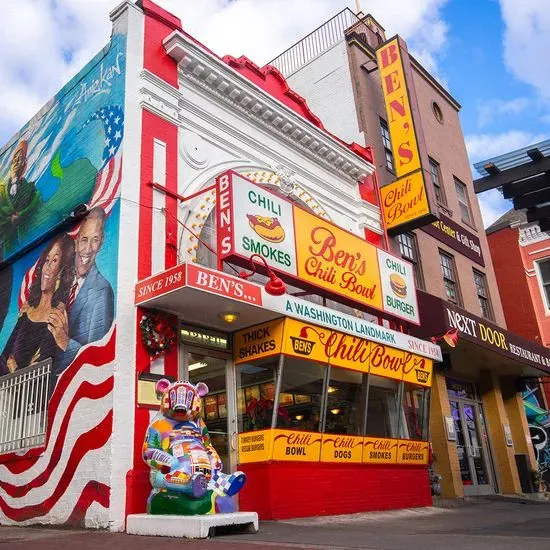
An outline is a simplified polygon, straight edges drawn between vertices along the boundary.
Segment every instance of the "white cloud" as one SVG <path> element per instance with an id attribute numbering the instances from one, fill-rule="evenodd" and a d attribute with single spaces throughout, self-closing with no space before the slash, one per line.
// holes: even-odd
<path id="1" fill-rule="evenodd" d="M 550 49 L 550 7 L 547 0 L 500 0 L 501 13 L 505 25 L 504 40 L 504 59 L 508 69 L 517 78 L 534 86 L 543 98 L 550 100 L 550 57 L 548 53 Z"/>
<path id="2" fill-rule="evenodd" d="M 466 135 L 465 140 L 470 160 L 473 164 L 478 161 L 487 159 L 504 154 L 517 149 L 542 141 L 548 137 L 544 134 L 535 134 L 523 131 L 515 130 L 501 133 L 489 133 Z"/>
<path id="3" fill-rule="evenodd" d="M 496 188 L 477 195 L 483 220 L 484 226 L 486 228 L 490 225 L 503 214 L 512 208 L 513 204 L 510 200 L 504 199 L 501 193 Z"/>
<path id="4" fill-rule="evenodd" d="M 520 97 L 508 101 L 499 99 L 483 100 L 479 100 L 477 104 L 478 116 L 478 125 L 480 129 L 494 122 L 501 122 L 501 119 L 511 115 L 516 115 L 522 113 L 529 107 L 531 103 L 529 99 L 525 97 Z"/>
<path id="5" fill-rule="evenodd" d="M 108 42 L 111 31 L 109 13 L 121 0 L 60 0 L 52 1 L 22 0 L 1 0 L 0 10 L 3 26 L 0 36 L 0 51 L 10 54 L 0 56 L 0 143 L 4 142 L 45 103 L 96 53 Z M 181 18 L 184 29 L 220 55 L 247 56 L 260 65 L 269 61 L 344 8 L 356 9 L 354 0 L 203 0 L 194 2 L 181 0 L 156 0 L 161 6 Z M 389 36 L 399 32 L 408 42 L 411 50 L 429 70 L 437 71 L 437 61 L 445 48 L 448 27 L 441 17 L 440 8 L 449 0 L 416 0 L 410 3 L 399 0 L 364 0 L 362 8 L 370 12 L 386 29 Z"/>

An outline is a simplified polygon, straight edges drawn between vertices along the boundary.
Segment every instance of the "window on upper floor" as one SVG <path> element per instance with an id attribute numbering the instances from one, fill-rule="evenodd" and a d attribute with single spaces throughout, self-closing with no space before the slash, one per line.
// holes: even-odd
<path id="1" fill-rule="evenodd" d="M 461 296 L 454 258 L 450 255 L 440 250 L 439 252 L 445 290 L 447 298 L 449 301 L 457 305 L 461 305 Z"/>
<path id="2" fill-rule="evenodd" d="M 471 209 L 468 197 L 466 185 L 457 178 L 455 176 L 454 180 L 460 208 L 462 221 L 472 226 L 474 225 L 473 217 L 471 211 Z"/>
<path id="3" fill-rule="evenodd" d="M 424 288 L 424 283 L 416 236 L 414 233 L 403 233 L 398 236 L 399 247 L 402 258 L 410 262 L 413 266 L 416 287 L 422 289 Z"/>
<path id="4" fill-rule="evenodd" d="M 434 190 L 437 201 L 442 205 L 446 205 L 445 195 L 443 189 L 441 181 L 441 176 L 440 165 L 435 161 L 431 158 L 429 158 L 429 164 L 431 180 Z"/>
<path id="5" fill-rule="evenodd" d="M 484 274 L 474 269 L 473 274 L 479 303 L 482 317 L 490 320 L 494 320 L 494 316 L 493 312 L 490 298 L 487 287 L 487 283 L 486 278 Z"/>
<path id="6" fill-rule="evenodd" d="M 545 305 L 545 310 L 548 312 L 550 309 L 550 259 L 547 259 L 536 262 L 538 277 L 540 282 L 543 301 Z"/>
<path id="7" fill-rule="evenodd" d="M 392 149 L 389 131 L 388 125 L 386 121 L 380 118 L 380 128 L 385 155 L 386 164 L 386 168 L 393 173 L 395 173 L 394 159 Z"/>

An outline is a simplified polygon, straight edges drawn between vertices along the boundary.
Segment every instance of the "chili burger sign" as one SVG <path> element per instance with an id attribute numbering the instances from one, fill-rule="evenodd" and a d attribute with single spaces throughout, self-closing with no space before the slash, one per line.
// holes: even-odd
<path id="1" fill-rule="evenodd" d="M 384 251 L 367 242 L 362 238 L 327 221 L 297 206 L 285 198 L 281 197 L 229 170 L 217 178 L 217 233 L 218 257 L 248 267 L 252 254 L 259 254 L 284 279 L 299 287 L 319 291 L 325 295 L 338 297 L 339 301 L 360 309 L 370 308 L 386 312 L 416 324 L 420 324 L 412 266 L 403 260 Z"/>

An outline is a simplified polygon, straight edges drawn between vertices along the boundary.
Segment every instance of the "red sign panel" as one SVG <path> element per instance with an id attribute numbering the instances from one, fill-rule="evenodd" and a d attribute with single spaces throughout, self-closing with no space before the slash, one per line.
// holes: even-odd
<path id="1" fill-rule="evenodd" d="M 186 285 L 186 264 L 181 264 L 137 283 L 135 289 L 135 304 L 138 305 L 153 298 L 161 296 L 167 293 L 182 287 Z"/>

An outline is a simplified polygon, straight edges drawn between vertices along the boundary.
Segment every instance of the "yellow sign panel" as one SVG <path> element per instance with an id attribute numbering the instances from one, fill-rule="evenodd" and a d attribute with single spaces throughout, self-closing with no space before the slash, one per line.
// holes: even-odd
<path id="1" fill-rule="evenodd" d="M 301 280 L 339 295 L 365 304 L 378 309 L 383 309 L 382 296 L 378 263 L 377 248 L 358 236 L 352 234 L 300 208 L 294 208 L 294 216 L 297 264 L 297 276 Z"/>
<path id="2" fill-rule="evenodd" d="M 301 461 L 318 462 L 320 457 L 320 453 L 322 438 L 322 434 L 318 433 L 292 431 L 288 430 L 277 430 L 273 430 L 272 456 L 273 460 L 288 461 Z"/>
<path id="3" fill-rule="evenodd" d="M 405 353 L 403 368 L 403 381 L 423 386 L 431 387 L 432 383 L 433 369 L 433 361 L 429 359 L 409 353 Z"/>
<path id="4" fill-rule="evenodd" d="M 235 363 L 238 364 L 274 355 L 281 353 L 281 348 L 284 320 L 280 319 L 252 327 L 240 331 L 235 334 L 234 347 L 234 353 Z"/>
<path id="5" fill-rule="evenodd" d="M 385 223 L 388 230 L 404 224 L 427 215 L 431 213 L 425 185 L 423 171 L 420 170 L 412 174 L 407 175 L 380 189 Z"/>
<path id="6" fill-rule="evenodd" d="M 377 50 L 378 65 L 384 96 L 392 149 L 395 161 L 395 171 L 398 177 L 405 175 L 421 168 L 421 164 L 418 145 L 415 134 L 413 119 L 406 79 L 400 50 L 399 39 L 396 37 Z"/>
<path id="7" fill-rule="evenodd" d="M 357 436 L 323 434 L 322 438 L 321 461 L 326 462 L 351 463 L 359 463 L 362 461 L 363 447 L 363 437 Z"/>
<path id="8" fill-rule="evenodd" d="M 373 437 L 364 437 L 362 461 L 364 463 L 382 463 L 386 464 L 391 463 L 396 463 L 397 459 L 398 440 L 392 439 Z"/>
<path id="9" fill-rule="evenodd" d="M 253 462 L 263 462 L 271 459 L 272 430 L 268 429 L 259 431 L 243 433 L 239 434 L 238 443 L 239 463 L 241 464 Z"/>
<path id="10" fill-rule="evenodd" d="M 294 356 L 323 363 L 364 372 L 368 372 L 370 347 L 372 342 L 360 338 L 288 318 L 285 320 L 283 354 Z"/>
<path id="11" fill-rule="evenodd" d="M 372 343 L 371 345 L 370 362 L 370 373 L 380 376 L 398 380 L 402 380 L 403 372 L 404 357 L 406 352 L 389 347 L 382 344 Z"/>
<path id="12" fill-rule="evenodd" d="M 397 462 L 401 464 L 427 464 L 429 456 L 429 443 L 425 441 L 399 440 L 397 454 Z"/>

